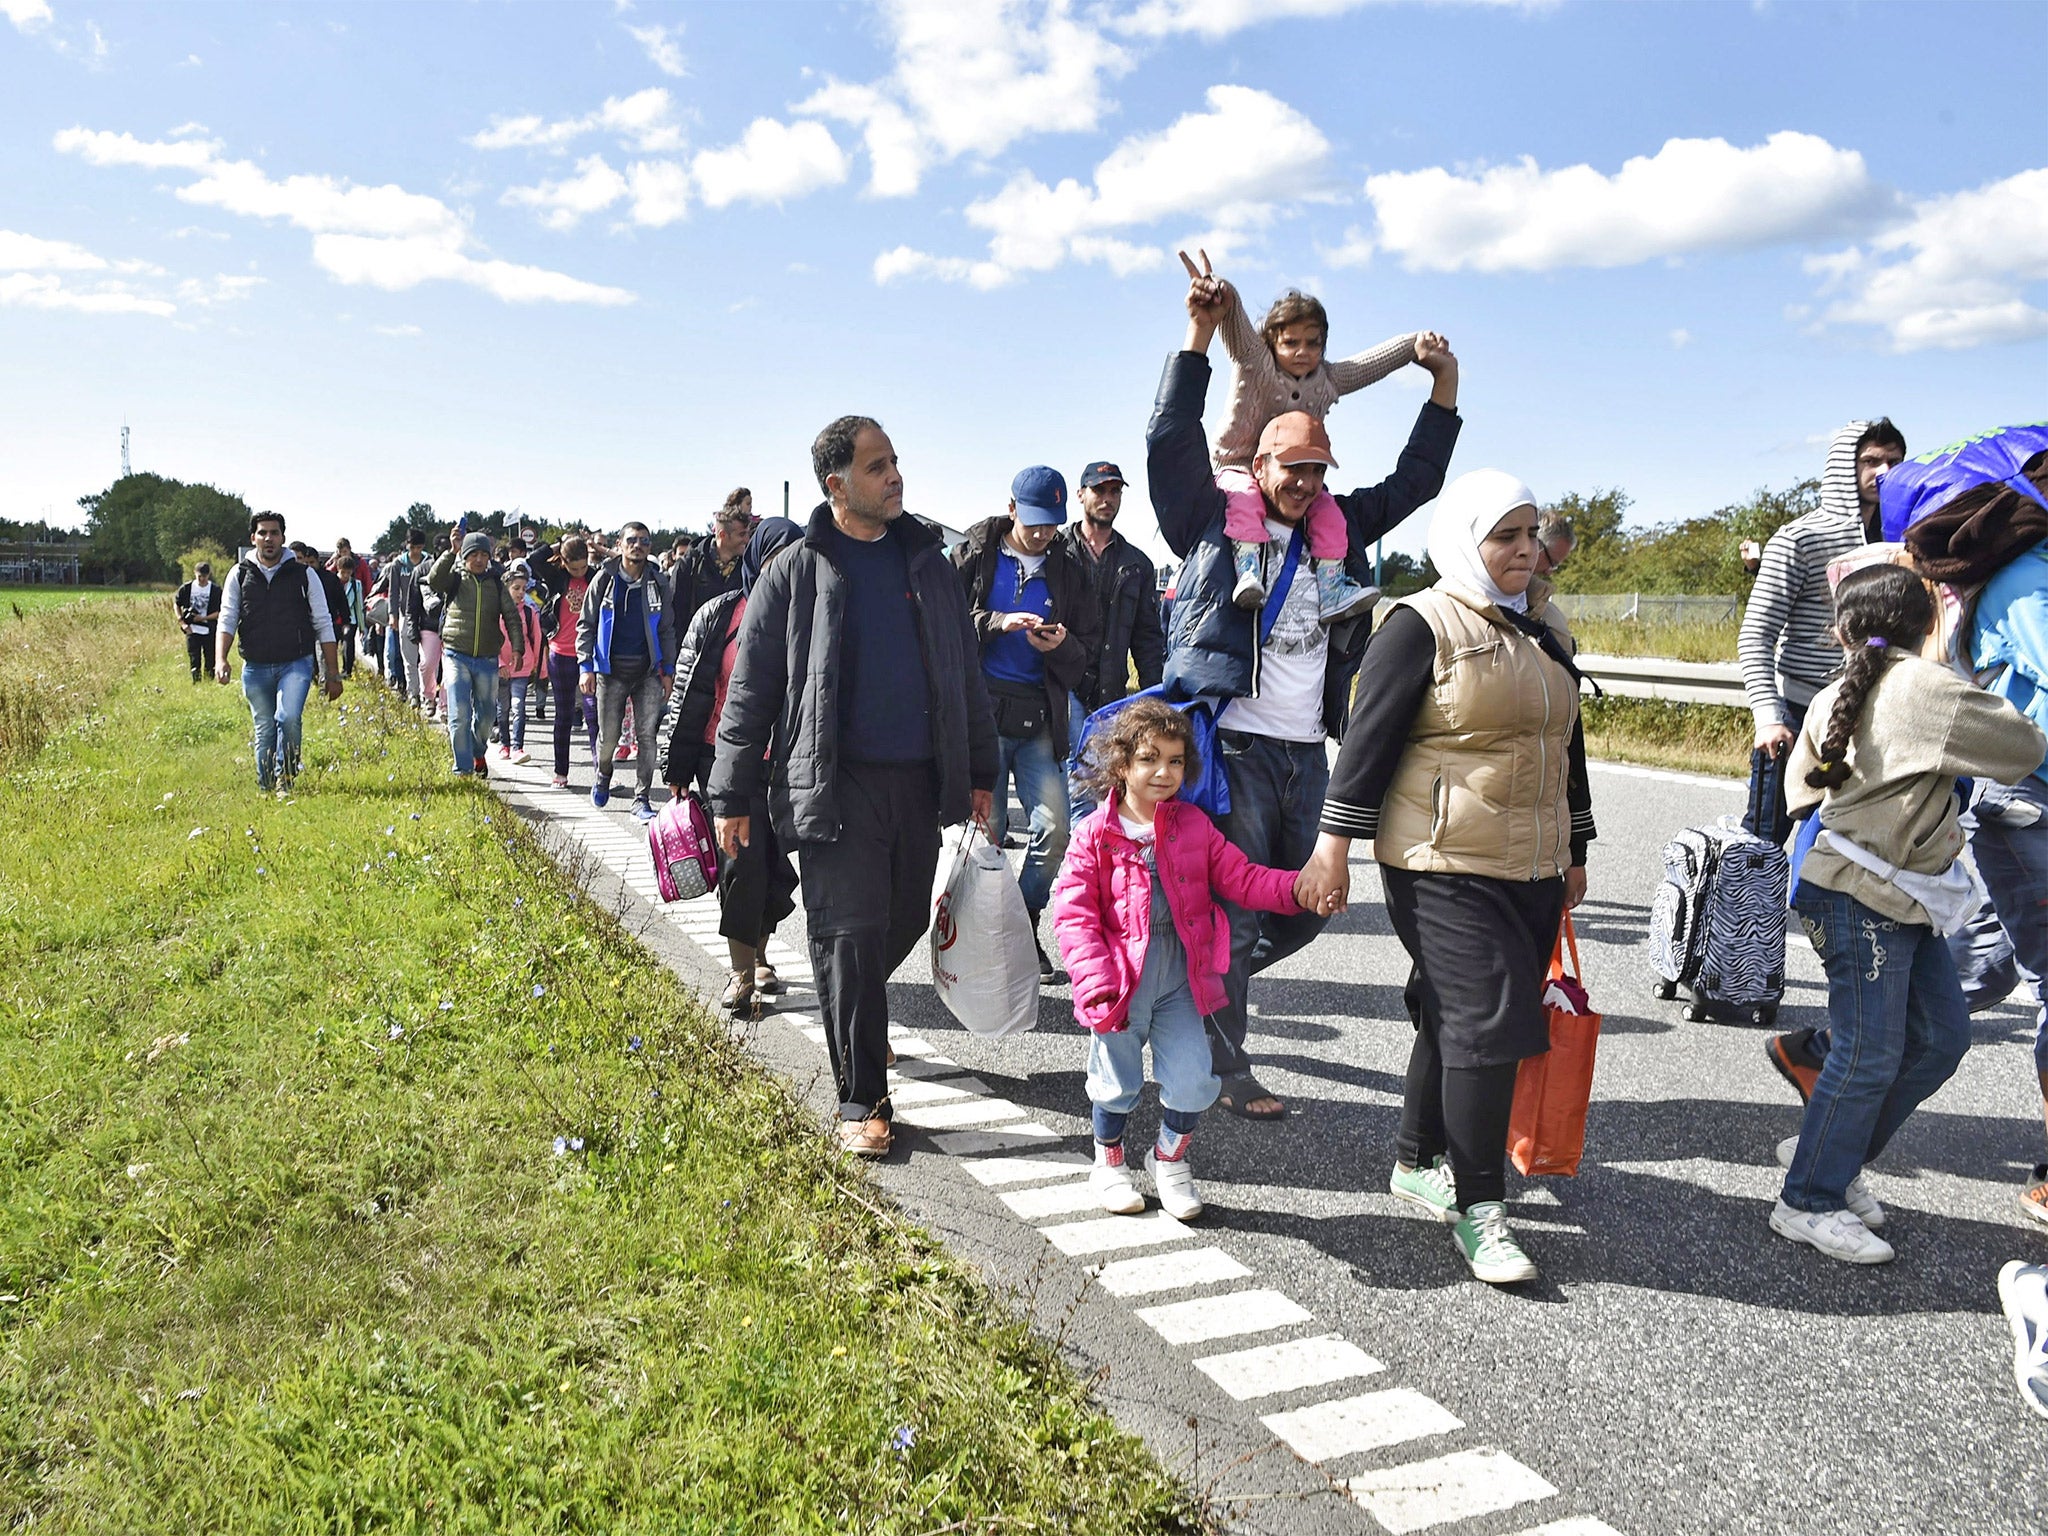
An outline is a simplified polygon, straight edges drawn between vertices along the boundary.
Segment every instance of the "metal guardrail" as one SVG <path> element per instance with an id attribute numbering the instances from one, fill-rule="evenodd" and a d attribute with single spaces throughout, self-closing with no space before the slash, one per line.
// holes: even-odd
<path id="1" fill-rule="evenodd" d="M 1739 667 L 1734 663 L 1692 663 L 1657 657 L 1619 657 L 1582 653 L 1574 657 L 1581 669 L 1608 693 L 1625 697 L 1649 698 L 1678 703 L 1714 704 L 1746 708 Z"/>

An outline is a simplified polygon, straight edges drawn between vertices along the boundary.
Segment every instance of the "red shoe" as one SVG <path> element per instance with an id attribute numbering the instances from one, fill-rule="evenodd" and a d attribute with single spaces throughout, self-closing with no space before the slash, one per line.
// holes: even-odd
<path id="1" fill-rule="evenodd" d="M 1809 1102 L 1820 1074 L 1818 1067 L 1807 1065 L 1802 1058 L 1805 1053 L 1793 1046 L 1794 1034 L 1771 1036 L 1766 1042 L 1766 1054 L 1772 1066 L 1798 1094 L 1803 1104 Z M 1799 1046 L 1810 1042 L 1810 1032 L 1802 1032 L 1808 1039 L 1798 1041 Z"/>
<path id="2" fill-rule="evenodd" d="M 475 771 L 478 776 L 488 776 L 488 760 L 487 755 L 479 755 L 474 760 Z"/>

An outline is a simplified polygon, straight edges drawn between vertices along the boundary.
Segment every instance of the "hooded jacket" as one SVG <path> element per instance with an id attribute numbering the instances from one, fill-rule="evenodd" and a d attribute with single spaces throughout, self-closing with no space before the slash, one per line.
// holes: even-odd
<path id="1" fill-rule="evenodd" d="M 474 658 L 497 658 L 508 647 L 515 659 L 523 654 L 525 635 L 509 594 L 495 570 L 478 576 L 458 567 L 456 551 L 446 549 L 435 561 L 427 575 L 426 586 L 443 597 L 439 627 L 445 651 Z"/>
<path id="2" fill-rule="evenodd" d="M 1830 634 L 1835 609 L 1827 574 L 1828 564 L 1869 542 L 1862 519 L 1856 481 L 1855 444 L 1872 423 L 1857 419 L 1840 428 L 1831 443 L 1821 481 L 1820 506 L 1780 527 L 1767 541 L 1739 630 L 1738 655 L 1747 701 L 1759 726 L 1790 722 L 1784 705 L 1806 707 L 1840 671 L 1843 653 Z"/>
<path id="3" fill-rule="evenodd" d="M 624 574 L 622 557 L 612 556 L 591 577 L 578 618 L 577 653 L 582 672 L 612 676 L 612 654 L 618 612 L 635 583 Z M 669 583 L 652 560 L 648 560 L 638 584 L 644 590 L 649 670 L 653 675 L 670 673 L 675 653 L 674 617 Z"/>
<path id="4" fill-rule="evenodd" d="M 1077 1020 L 1098 1033 L 1126 1029 L 1130 1004 L 1143 970 L 1151 935 L 1152 875 L 1139 846 L 1123 832 L 1116 801 L 1096 809 L 1076 828 L 1052 896 L 1057 942 L 1070 976 Z M 1191 999 L 1204 1016 L 1221 1010 L 1226 1000 L 1222 978 L 1230 959 L 1230 927 L 1217 895 L 1249 910 L 1291 915 L 1302 910 L 1293 897 L 1294 872 L 1255 865 L 1199 809 L 1174 800 L 1155 808 L 1156 867 L 1186 956 Z"/>
<path id="5" fill-rule="evenodd" d="M 1070 548 L 1058 537 L 1047 548 L 1042 573 L 1050 597 L 1052 621 L 1068 630 L 1060 645 L 1042 655 L 1049 727 L 1056 758 L 1063 760 L 1069 753 L 1067 696 L 1078 689 L 1100 644 L 1100 614 L 1092 598 L 1088 574 Z M 999 612 L 990 609 L 989 600 L 1013 519 L 1001 514 L 974 524 L 952 556 L 967 591 L 975 634 L 982 647 L 999 636 Z"/>
<path id="6" fill-rule="evenodd" d="M 738 642 L 739 652 L 719 726 L 709 797 L 718 815 L 745 815 L 753 796 L 767 795 L 774 830 L 789 842 L 830 842 L 839 836 L 839 680 L 847 596 L 844 574 L 827 551 L 833 520 L 828 502 L 814 510 L 803 539 L 766 566 L 749 599 Z M 911 517 L 899 517 L 891 535 L 902 540 L 925 672 L 941 825 L 963 822 L 971 815 L 971 790 L 992 790 L 998 769 L 997 739 L 966 595 L 938 536 Z"/>
<path id="7" fill-rule="evenodd" d="M 1256 697 L 1259 685 L 1258 615 L 1236 606 L 1231 597 L 1236 579 L 1232 548 L 1223 527 L 1227 495 L 1215 485 L 1201 417 L 1212 367 L 1204 354 L 1182 350 L 1167 359 L 1147 432 L 1148 480 L 1155 517 L 1169 546 L 1182 563 L 1173 604 L 1163 681 L 1172 699 Z M 1369 545 L 1439 493 L 1461 425 L 1458 413 L 1426 400 L 1391 476 L 1377 485 L 1334 496 L 1351 530 L 1346 569 L 1355 581 L 1370 583 Z M 1361 617 L 1330 627 L 1322 715 L 1328 733 L 1342 737 L 1351 682 L 1370 634 L 1369 621 Z"/>
<path id="8" fill-rule="evenodd" d="M 1151 560 L 1122 535 L 1112 532 L 1110 547 L 1099 559 L 1085 547 L 1078 522 L 1068 527 L 1060 537 L 1088 578 L 1101 631 L 1099 643 L 1076 692 L 1084 709 L 1089 712 L 1125 697 L 1130 691 L 1130 673 L 1135 666 L 1138 689 L 1152 688 L 1160 683 L 1165 657 L 1165 639 L 1157 593 L 1157 573 Z"/>
<path id="9" fill-rule="evenodd" d="M 738 590 L 718 594 L 699 608 L 689 621 L 678 654 L 669 702 L 668 737 L 663 756 L 663 783 L 687 786 L 695 777 L 704 754 L 712 750 L 704 738 L 715 708 L 717 684 L 735 612 L 745 600 Z"/>

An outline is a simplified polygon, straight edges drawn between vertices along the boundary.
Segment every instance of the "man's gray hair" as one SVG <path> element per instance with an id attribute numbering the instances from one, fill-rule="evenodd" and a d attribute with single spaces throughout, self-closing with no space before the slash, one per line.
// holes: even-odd
<path id="1" fill-rule="evenodd" d="M 1537 533 L 1538 541 L 1546 546 L 1559 540 L 1575 546 L 1576 538 L 1571 522 L 1562 512 L 1555 510 L 1540 511 Z"/>
<path id="2" fill-rule="evenodd" d="M 835 474 L 843 475 L 853 464 L 856 437 L 865 429 L 883 430 L 878 422 L 866 416 L 848 415 L 834 420 L 817 435 L 812 448 L 813 469 L 822 493 L 829 497 L 828 477 Z"/>

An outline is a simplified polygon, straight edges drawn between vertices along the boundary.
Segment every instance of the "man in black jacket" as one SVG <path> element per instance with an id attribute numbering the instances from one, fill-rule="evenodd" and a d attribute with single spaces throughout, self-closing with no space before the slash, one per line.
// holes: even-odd
<path id="1" fill-rule="evenodd" d="M 215 633 L 223 600 L 223 588 L 213 581 L 210 561 L 199 561 L 193 579 L 179 586 L 174 598 L 174 606 L 180 626 L 186 636 L 192 681 L 195 685 L 215 669 Z"/>
<path id="2" fill-rule="evenodd" d="M 813 970 L 839 1095 L 841 1146 L 858 1155 L 881 1156 L 893 1143 L 887 1080 L 887 980 L 927 928 L 942 825 L 989 817 L 999 754 L 967 603 L 938 538 L 902 512 L 902 482 L 893 445 L 876 421 L 851 415 L 830 423 L 813 444 L 813 467 L 827 500 L 814 511 L 804 537 L 765 568 L 748 601 L 720 725 L 709 792 L 720 842 L 730 857 L 752 834 L 749 801 L 764 793 L 777 836 L 797 847 Z"/>
<path id="3" fill-rule="evenodd" d="M 1110 461 L 1096 461 L 1085 467 L 1075 499 L 1082 516 L 1063 531 L 1062 539 L 1088 574 L 1100 623 L 1100 642 L 1079 687 L 1071 694 L 1069 741 L 1078 741 L 1082 721 L 1090 712 L 1127 696 L 1134 667 L 1139 690 L 1155 686 L 1161 681 L 1165 654 L 1165 640 L 1157 594 L 1157 575 L 1152 561 L 1114 529 L 1126 484 L 1121 469 Z M 1077 783 L 1069 782 L 1070 820 L 1078 820 L 1092 805 Z"/>
<path id="4" fill-rule="evenodd" d="M 1000 765 L 994 792 L 992 838 L 1000 845 L 1005 833 L 1011 780 L 1029 814 L 1030 834 L 1019 882 L 1033 925 L 1041 981 L 1051 981 L 1057 973 L 1035 931 L 1067 846 L 1070 831 L 1064 768 L 1070 748 L 1070 702 L 1099 646 L 1099 619 L 1083 566 L 1058 536 L 1067 516 L 1067 486 L 1056 469 L 1033 465 L 1014 477 L 1008 514 L 987 519 L 972 527 L 953 557 L 965 583 L 979 646 L 979 663 L 996 718 Z"/>
<path id="5" fill-rule="evenodd" d="M 1235 570 L 1224 526 L 1225 494 L 1215 483 L 1201 415 L 1210 373 L 1206 349 L 1230 301 L 1227 286 L 1191 265 L 1187 348 L 1168 359 L 1148 428 L 1148 482 L 1160 530 L 1181 564 L 1163 680 L 1175 697 L 1223 699 L 1216 739 L 1230 789 L 1231 809 L 1218 823 L 1227 838 L 1257 864 L 1299 869 L 1314 850 L 1328 777 L 1325 737 L 1341 733 L 1350 686 L 1369 635 L 1369 616 L 1321 627 L 1314 578 L 1276 580 L 1263 611 L 1249 612 L 1232 603 Z M 1416 341 L 1416 360 L 1435 380 L 1393 474 L 1380 484 L 1335 497 L 1351 530 L 1347 566 L 1361 585 L 1369 579 L 1368 546 L 1439 492 L 1459 430 L 1457 360 L 1442 337 L 1427 332 Z M 1225 902 L 1231 928 L 1231 964 L 1225 976 L 1227 1006 L 1207 1020 L 1223 1107 L 1252 1119 L 1280 1119 L 1285 1106 L 1256 1081 L 1245 1047 L 1248 977 L 1301 948 L 1320 932 L 1326 919 L 1312 912 L 1265 918 Z M 1321 421 L 1293 411 L 1267 423 L 1252 470 L 1266 503 L 1267 527 L 1287 571 L 1306 567 L 1303 520 L 1336 462 Z"/>

